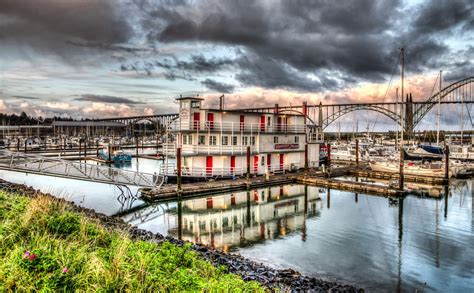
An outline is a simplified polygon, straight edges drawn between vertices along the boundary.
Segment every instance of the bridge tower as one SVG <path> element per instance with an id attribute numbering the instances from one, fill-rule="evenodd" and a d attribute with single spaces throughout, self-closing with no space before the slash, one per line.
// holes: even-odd
<path id="1" fill-rule="evenodd" d="M 413 105 L 412 96 L 411 92 L 409 96 L 408 93 L 406 97 L 405 108 L 405 124 L 404 129 L 405 127 L 405 132 L 409 135 L 411 135 L 413 131 Z"/>
<path id="2" fill-rule="evenodd" d="M 323 115 L 322 104 L 321 100 L 319 104 L 318 119 L 317 134 L 319 134 L 321 140 L 324 140 L 323 129 Z"/>

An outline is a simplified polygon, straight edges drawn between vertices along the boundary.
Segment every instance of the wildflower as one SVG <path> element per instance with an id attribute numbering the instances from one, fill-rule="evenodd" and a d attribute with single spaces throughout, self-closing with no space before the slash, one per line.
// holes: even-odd
<path id="1" fill-rule="evenodd" d="M 68 272 L 68 268 L 66 267 L 64 267 L 62 271 L 62 273 L 67 273 Z"/>
<path id="2" fill-rule="evenodd" d="M 35 254 L 31 254 L 30 253 L 29 258 L 30 261 L 34 261 L 36 257 L 36 255 Z"/>
<path id="3" fill-rule="evenodd" d="M 179 271 L 179 268 L 176 268 L 176 271 Z"/>
<path id="4" fill-rule="evenodd" d="M 29 257 L 30 256 L 30 252 L 29 251 L 25 251 L 23 255 L 23 259 L 25 259 Z"/>

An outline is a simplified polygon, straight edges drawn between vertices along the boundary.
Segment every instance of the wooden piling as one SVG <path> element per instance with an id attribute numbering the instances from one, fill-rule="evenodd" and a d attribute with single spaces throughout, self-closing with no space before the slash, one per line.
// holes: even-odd
<path id="1" fill-rule="evenodd" d="M 246 176 L 247 174 L 247 179 L 250 179 L 250 146 L 247 146 L 246 153 L 247 168 L 246 173 L 247 173 Z"/>
<path id="2" fill-rule="evenodd" d="M 331 164 L 331 146 L 328 142 L 327 144 L 327 167 L 329 168 Z"/>
<path id="3" fill-rule="evenodd" d="M 108 146 L 108 161 L 111 162 L 111 156 L 112 148 L 110 144 Z"/>
<path id="4" fill-rule="evenodd" d="M 138 153 L 139 143 L 138 136 L 135 137 L 136 147 L 136 154 L 137 158 L 139 154 L 139 151 Z"/>
<path id="5" fill-rule="evenodd" d="M 304 152 L 304 167 L 306 173 L 308 170 L 308 145 L 309 144 L 305 143 Z"/>
<path id="6" fill-rule="evenodd" d="M 177 164 L 177 181 L 178 197 L 180 197 L 181 192 L 180 192 L 182 188 L 181 184 L 182 180 L 181 167 L 182 162 L 181 161 L 181 147 L 178 147 L 177 150 L 176 154 Z"/>
<path id="7" fill-rule="evenodd" d="M 402 144 L 400 147 L 400 159 L 399 176 L 399 190 L 403 190 L 404 188 L 404 149 Z"/>
<path id="8" fill-rule="evenodd" d="M 445 180 L 449 180 L 449 147 L 447 144 L 445 147 L 445 174 L 444 176 Z"/>

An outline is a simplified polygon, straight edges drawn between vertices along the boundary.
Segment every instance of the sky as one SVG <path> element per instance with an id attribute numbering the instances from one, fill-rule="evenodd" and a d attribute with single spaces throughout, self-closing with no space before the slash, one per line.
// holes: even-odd
<path id="1" fill-rule="evenodd" d="M 35 116 L 71 116 L 75 118 L 89 118 L 176 113 L 178 105 L 174 99 L 180 95 L 199 95 L 205 98 L 205 106 L 216 106 L 220 95 L 225 94 L 226 108 L 238 108 L 308 103 L 345 103 L 395 100 L 395 90 L 399 85 L 399 48 L 404 46 L 406 53 L 406 92 L 412 92 L 414 100 L 424 100 L 431 95 L 439 70 L 443 70 L 445 84 L 474 75 L 474 2 L 470 0 L 410 1 L 392 0 L 357 0 L 353 1 L 311 0 L 213 0 L 0 0 L 0 113 L 25 113 Z M 359 111 L 342 117 L 338 125 L 350 130 L 357 119 L 361 129 L 377 122 L 377 127 L 394 128 L 395 124 L 384 117 L 368 111 Z M 459 125 L 459 109 L 446 107 L 441 117 L 444 126 Z M 435 114 L 430 113 L 419 127 L 432 128 Z M 470 123 L 463 128 L 473 128 Z"/>

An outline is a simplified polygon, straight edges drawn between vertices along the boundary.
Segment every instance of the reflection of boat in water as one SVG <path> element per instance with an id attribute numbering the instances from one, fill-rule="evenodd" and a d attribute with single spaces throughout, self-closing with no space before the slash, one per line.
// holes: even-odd
<path id="1" fill-rule="evenodd" d="M 103 150 L 99 150 L 99 157 L 107 161 L 112 161 L 116 164 L 129 163 L 132 159 L 132 155 L 129 153 L 125 152 L 122 150 L 113 150 L 109 155 L 109 150 L 107 149 L 101 149 Z"/>
<path id="2" fill-rule="evenodd" d="M 238 192 L 226 195 L 195 199 L 183 202 L 182 217 L 182 239 L 200 243 L 225 250 L 237 246 L 244 246 L 270 239 L 275 239 L 304 229 L 306 217 L 305 212 L 305 205 L 309 216 L 317 214 L 317 203 L 320 199 L 317 187 L 309 187 L 305 204 L 304 186 L 300 185 L 289 186 L 264 188 L 248 192 Z M 176 234 L 177 231 L 170 230 L 171 234 Z"/>
<path id="3" fill-rule="evenodd" d="M 428 184 L 409 182 L 405 182 L 404 185 L 407 192 L 412 195 L 416 195 L 420 196 L 427 197 L 439 198 L 442 193 L 442 186 L 440 186 Z M 399 183 L 398 179 L 393 179 L 389 181 L 388 185 L 393 188 L 398 188 L 399 184 Z"/>
<path id="4" fill-rule="evenodd" d="M 306 188 L 302 185 L 285 185 L 251 190 L 186 200 L 169 209 L 161 209 L 153 205 L 129 215 L 123 220 L 139 226 L 155 219 L 161 215 L 168 222 L 167 227 L 168 234 L 185 240 L 203 244 L 226 251 L 239 246 L 246 246 L 274 239 L 301 232 L 302 237 L 306 237 L 306 218 L 317 216 L 322 205 L 320 198 L 319 188 L 310 186 Z"/>

